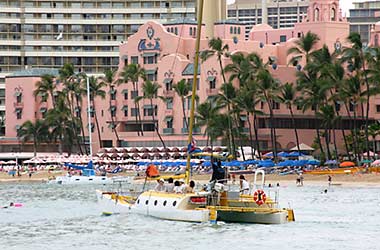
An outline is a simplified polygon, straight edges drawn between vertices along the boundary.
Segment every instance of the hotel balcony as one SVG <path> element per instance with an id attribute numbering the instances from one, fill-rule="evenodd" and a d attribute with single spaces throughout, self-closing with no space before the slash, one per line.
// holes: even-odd
<path id="1" fill-rule="evenodd" d="M 207 88 L 206 91 L 206 92 L 208 96 L 214 96 L 219 94 L 219 90 L 215 88 L 216 89 L 211 89 Z"/>
<path id="2" fill-rule="evenodd" d="M 24 103 L 22 102 L 14 102 L 14 108 L 18 109 L 22 109 L 24 107 Z"/>
<path id="3" fill-rule="evenodd" d="M 163 134 L 173 134 L 174 132 L 174 128 L 163 128 Z"/>
<path id="4" fill-rule="evenodd" d="M 174 97 L 175 93 L 175 91 L 173 90 L 164 90 L 163 92 L 163 96 L 167 98 L 172 97 Z"/>
<path id="5" fill-rule="evenodd" d="M 172 109 L 167 109 L 169 110 L 165 110 L 165 116 L 173 116 L 173 112 L 174 113 Z"/>
<path id="6" fill-rule="evenodd" d="M 111 100 L 110 103 L 111 106 L 113 106 L 117 107 L 117 100 Z"/>

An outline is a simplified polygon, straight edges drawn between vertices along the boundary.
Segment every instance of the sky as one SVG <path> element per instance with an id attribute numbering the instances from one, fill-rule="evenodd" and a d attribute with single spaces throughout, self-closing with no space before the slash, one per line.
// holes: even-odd
<path id="1" fill-rule="evenodd" d="M 340 5 L 343 12 L 343 16 L 345 12 L 346 13 L 345 16 L 348 16 L 349 15 L 349 11 L 348 10 L 353 7 L 352 3 L 354 0 L 340 0 Z M 235 0 L 227 0 L 227 1 L 229 4 L 235 2 Z M 356 2 L 365 1 L 363 0 L 356 0 L 354 1 Z"/>

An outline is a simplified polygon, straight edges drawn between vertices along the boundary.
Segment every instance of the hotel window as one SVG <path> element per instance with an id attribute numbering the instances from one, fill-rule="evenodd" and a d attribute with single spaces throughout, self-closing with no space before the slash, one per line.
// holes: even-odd
<path id="1" fill-rule="evenodd" d="M 111 116 L 114 117 L 116 116 L 116 106 L 111 106 L 110 109 Z"/>
<path id="2" fill-rule="evenodd" d="M 21 92 L 17 92 L 15 93 L 16 97 L 16 101 L 17 103 L 21 103 L 22 101 L 22 93 Z"/>
<path id="3" fill-rule="evenodd" d="M 169 110 L 173 109 L 173 98 L 167 98 L 166 101 L 166 106 L 168 107 L 165 107 Z"/>
<path id="4" fill-rule="evenodd" d="M 193 78 L 189 78 L 187 81 L 190 91 L 192 90 L 193 80 Z M 196 87 L 197 90 L 199 90 L 199 78 L 197 78 Z"/>
<path id="5" fill-rule="evenodd" d="M 287 38 L 287 36 L 285 35 L 281 35 L 280 38 L 280 42 L 286 42 Z"/>
<path id="6" fill-rule="evenodd" d="M 20 109 L 16 109 L 16 118 L 18 119 L 22 119 L 22 109 L 18 108 Z"/>
<path id="7" fill-rule="evenodd" d="M 91 123 L 91 133 L 94 133 L 95 129 L 94 130 L 95 126 L 94 123 Z"/>
<path id="8" fill-rule="evenodd" d="M 138 97 L 138 91 L 131 91 L 131 99 L 136 99 L 134 98 Z"/>
<path id="9" fill-rule="evenodd" d="M 351 101 L 349 104 L 349 111 L 352 112 L 354 111 L 355 107 L 355 103 Z"/>
<path id="10" fill-rule="evenodd" d="M 164 79 L 164 82 L 166 91 L 171 91 L 173 86 L 173 79 L 171 78 L 168 78 Z"/>
<path id="11" fill-rule="evenodd" d="M 76 107 L 75 110 L 75 114 L 77 118 L 80 118 L 81 116 L 81 107 Z"/>
<path id="12" fill-rule="evenodd" d="M 131 116 L 135 117 L 138 116 L 139 113 L 138 108 L 131 108 Z"/>
<path id="13" fill-rule="evenodd" d="M 131 56 L 131 63 L 134 64 L 138 64 L 138 56 Z"/>
<path id="14" fill-rule="evenodd" d="M 156 64 L 157 62 L 157 54 L 146 54 L 148 55 L 143 55 L 143 60 L 144 64 Z"/>
<path id="15" fill-rule="evenodd" d="M 95 111 L 93 107 L 90 107 L 90 115 L 93 119 L 95 116 Z"/>
<path id="16" fill-rule="evenodd" d="M 148 72 L 147 71 L 146 76 L 149 81 L 157 81 L 157 71 L 156 71 L 153 73 Z"/>
<path id="17" fill-rule="evenodd" d="M 214 76 L 209 76 L 208 78 L 207 76 L 207 80 L 209 83 L 209 89 L 215 89 L 216 87 L 216 77 Z"/>
<path id="18" fill-rule="evenodd" d="M 166 124 L 166 128 L 173 128 L 173 117 L 167 117 L 165 118 Z"/>
<path id="19" fill-rule="evenodd" d="M 111 89 L 109 93 L 110 93 L 110 99 L 112 100 L 116 100 L 116 92 L 118 92 L 114 89 Z"/>
<path id="20" fill-rule="evenodd" d="M 171 7 L 174 8 L 181 8 L 182 6 L 182 2 L 180 1 L 174 1 L 171 3 Z"/>
<path id="21" fill-rule="evenodd" d="M 122 91 L 123 97 L 124 95 L 124 100 L 128 100 L 128 91 L 129 90 L 125 89 Z"/>
<path id="22" fill-rule="evenodd" d="M 150 105 L 144 105 L 144 116 L 152 116 L 153 114 L 157 116 L 157 107 L 155 104 L 153 107 Z"/>
<path id="23" fill-rule="evenodd" d="M 376 105 L 376 112 L 379 113 L 380 113 L 380 105 Z"/>
<path id="24" fill-rule="evenodd" d="M 128 115 L 128 106 L 123 106 L 122 111 L 123 109 L 124 115 L 126 118 Z"/>
<path id="25" fill-rule="evenodd" d="M 341 108 L 341 106 L 339 102 L 335 102 L 335 110 L 339 112 Z"/>

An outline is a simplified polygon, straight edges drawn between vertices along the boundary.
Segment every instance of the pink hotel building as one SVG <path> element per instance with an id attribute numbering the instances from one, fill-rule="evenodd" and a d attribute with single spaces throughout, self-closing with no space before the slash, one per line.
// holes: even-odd
<path id="1" fill-rule="evenodd" d="M 120 45 L 119 71 L 128 63 L 137 63 L 146 70 L 147 77 L 161 85 L 159 95 L 166 97 L 168 102 L 157 99 L 152 108 L 146 100 L 140 103 L 140 112 L 144 125 L 144 136 L 138 136 L 135 120 L 136 112 L 133 99 L 135 95 L 142 95 L 142 82 L 139 82 L 138 93 L 133 92 L 131 83 L 118 85 L 114 92 L 107 89 L 107 96 L 105 100 L 100 99 L 96 100 L 100 129 L 104 147 L 116 146 L 116 138 L 110 126 L 111 116 L 109 109 L 113 110 L 114 120 L 118 122 L 117 129 L 122 146 L 132 146 L 150 147 L 161 146 L 159 139 L 154 131 L 150 113 L 155 111 L 159 130 L 168 146 L 187 146 L 187 131 L 184 124 L 181 107 L 181 100 L 174 92 L 171 86 L 182 79 L 191 81 L 193 76 L 193 62 L 195 43 L 196 25 L 194 21 L 169 23 L 164 25 L 150 21 L 140 27 L 137 33 L 131 36 L 126 43 Z M 266 61 L 269 57 L 275 58 L 277 67 L 273 67 L 272 74 L 283 83 L 295 81 L 296 71 L 301 68 L 288 64 L 290 58 L 287 54 L 288 49 L 292 47 L 297 39 L 308 31 L 318 34 L 320 40 L 318 47 L 327 44 L 331 51 L 345 43 L 345 39 L 349 34 L 349 23 L 342 17 L 338 0 L 311 0 L 307 17 L 293 28 L 283 29 L 274 29 L 266 24 L 255 25 L 250 32 L 248 41 L 245 39 L 244 26 L 238 23 L 229 21 L 216 22 L 213 27 L 214 37 L 219 37 L 228 45 L 231 53 L 241 52 L 246 53 L 257 52 Z M 44 113 L 51 105 L 50 100 L 44 102 L 38 97 L 33 96 L 35 85 L 45 71 L 33 69 L 15 74 L 6 79 L 6 138 L 12 139 L 16 138 L 18 127 L 27 120 L 35 120 L 43 117 Z M 217 59 L 214 57 L 201 64 L 198 70 L 198 88 L 197 92 L 200 102 L 217 95 L 222 84 L 222 80 Z M 294 132 L 291 126 L 289 111 L 281 104 L 276 107 L 277 142 L 281 148 L 286 149 L 295 146 Z M 311 145 L 315 136 L 314 128 L 317 121 L 312 113 L 304 113 L 300 110 L 295 110 L 296 119 L 299 130 L 300 142 Z M 267 118 L 261 117 L 259 123 L 259 139 L 263 146 L 270 147 L 270 133 Z M 373 98 L 371 109 L 371 119 L 380 119 L 380 98 Z M 201 129 L 195 131 L 194 135 L 199 145 L 205 145 L 206 141 Z M 206 36 L 206 31 L 202 28 L 201 50 L 207 49 L 209 37 Z M 86 104 L 81 108 L 83 122 L 87 123 Z M 99 146 L 94 128 L 93 138 L 95 153 Z M 241 118 L 242 126 L 247 127 L 246 117 L 242 114 Z M 223 66 L 230 63 L 230 58 L 223 58 Z M 259 108 L 268 113 L 267 106 L 259 104 Z M 189 100 L 186 100 L 186 113 L 189 114 Z M 380 34 L 380 26 L 373 32 Z M 92 117 L 91 123 L 95 126 L 95 122 Z"/>

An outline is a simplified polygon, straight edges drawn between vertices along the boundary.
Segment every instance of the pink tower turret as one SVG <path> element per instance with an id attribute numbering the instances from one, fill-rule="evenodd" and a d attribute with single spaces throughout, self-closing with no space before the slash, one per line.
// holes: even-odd
<path id="1" fill-rule="evenodd" d="M 336 22 L 343 21 L 342 12 L 339 5 L 339 0 L 310 0 L 307 17 L 308 15 L 308 18 L 304 21 L 309 22 Z"/>

